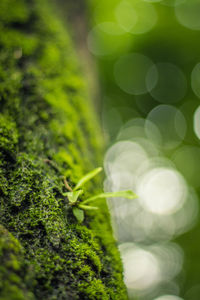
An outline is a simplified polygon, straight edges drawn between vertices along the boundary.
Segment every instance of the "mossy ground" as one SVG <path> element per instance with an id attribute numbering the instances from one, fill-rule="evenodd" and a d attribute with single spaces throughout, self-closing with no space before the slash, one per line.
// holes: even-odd
<path id="1" fill-rule="evenodd" d="M 0 262 L 0 300 L 65 299 L 127 299 L 122 277 L 121 263 L 112 234 L 105 202 L 100 202 L 100 212 L 87 214 L 83 224 L 78 224 L 69 207 L 67 200 L 62 194 L 66 191 L 62 176 L 66 176 L 71 185 L 75 184 L 80 177 L 101 163 L 102 142 L 95 115 L 87 95 L 83 78 L 72 49 L 70 40 L 58 16 L 54 16 L 54 9 L 47 0 L 0 0 L 0 170 Z M 101 188 L 101 180 L 99 178 L 86 186 L 88 195 Z"/>

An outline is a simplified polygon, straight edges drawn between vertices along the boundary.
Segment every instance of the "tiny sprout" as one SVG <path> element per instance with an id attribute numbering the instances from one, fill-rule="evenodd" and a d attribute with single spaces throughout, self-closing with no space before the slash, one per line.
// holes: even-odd
<path id="1" fill-rule="evenodd" d="M 98 207 L 87 205 L 90 203 L 98 199 L 104 198 L 108 198 L 121 197 L 129 199 L 133 199 L 137 197 L 137 195 L 130 190 L 114 192 L 107 192 L 98 194 L 88 198 L 80 202 L 79 197 L 84 193 L 83 189 L 80 189 L 85 183 L 89 181 L 99 173 L 103 170 L 99 167 L 88 173 L 81 178 L 73 189 L 70 187 L 66 179 L 64 179 L 64 183 L 66 187 L 69 192 L 63 193 L 63 196 L 67 196 L 69 201 L 70 206 L 72 206 L 72 210 L 74 215 L 77 220 L 77 221 L 81 223 L 84 219 L 84 210 L 98 210 Z"/>

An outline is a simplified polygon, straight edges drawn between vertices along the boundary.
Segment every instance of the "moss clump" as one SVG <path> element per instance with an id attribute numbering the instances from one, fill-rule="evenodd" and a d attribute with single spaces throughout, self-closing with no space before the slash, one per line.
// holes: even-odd
<path id="1" fill-rule="evenodd" d="M 0 160 L 0 223 L 4 226 L 0 230 L 0 257 L 1 261 L 0 276 L 0 300 L 29 299 L 127 299 L 122 277 L 121 263 L 111 231 L 107 209 L 104 203 L 97 215 L 87 214 L 83 225 L 78 224 L 70 210 L 67 200 L 63 195 L 65 188 L 62 177 L 64 174 L 72 185 L 85 173 L 100 164 L 101 151 L 102 147 L 101 136 L 91 104 L 88 99 L 83 80 L 69 38 L 50 1 L 44 0 L 0 0 Z M 102 184 L 97 179 L 94 185 L 88 184 L 88 196 Z"/>
<path id="2" fill-rule="evenodd" d="M 29 285 L 31 280 L 33 280 L 30 275 L 31 271 L 27 266 L 23 258 L 23 253 L 22 248 L 18 240 L 11 235 L 4 227 L 0 225 L 0 299 L 2 300 L 6 299 L 21 300 L 31 300 L 35 299 L 33 294 L 28 291 Z"/>

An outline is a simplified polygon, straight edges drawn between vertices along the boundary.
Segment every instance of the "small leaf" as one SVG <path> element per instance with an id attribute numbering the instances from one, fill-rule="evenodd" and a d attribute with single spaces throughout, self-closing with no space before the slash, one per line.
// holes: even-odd
<path id="1" fill-rule="evenodd" d="M 82 202 L 84 204 L 91 202 L 99 198 L 109 198 L 120 197 L 124 198 L 131 199 L 137 198 L 137 195 L 130 190 L 125 191 L 111 192 L 107 192 L 103 193 L 93 196 Z"/>
<path id="2" fill-rule="evenodd" d="M 100 208 L 96 207 L 90 206 L 80 204 L 79 207 L 85 210 L 97 210 Z"/>
<path id="3" fill-rule="evenodd" d="M 103 170 L 101 169 L 103 168 L 99 167 L 88 173 L 80 179 L 74 189 L 74 191 L 81 187 L 82 186 L 88 181 L 92 179 L 94 177 Z"/>
<path id="4" fill-rule="evenodd" d="M 76 207 L 73 208 L 73 213 L 76 218 L 78 222 L 82 223 L 84 219 L 84 214 L 83 210 L 80 209 Z"/>
<path id="5" fill-rule="evenodd" d="M 67 196 L 70 204 L 75 204 L 77 202 L 78 198 L 83 192 L 83 190 L 80 190 L 76 191 L 63 193 L 64 196 Z"/>

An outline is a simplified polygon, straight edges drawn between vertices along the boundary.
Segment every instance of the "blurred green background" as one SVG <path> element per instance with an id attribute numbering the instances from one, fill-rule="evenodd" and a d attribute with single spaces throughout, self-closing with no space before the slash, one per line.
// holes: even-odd
<path id="1" fill-rule="evenodd" d="M 102 125 L 108 145 L 104 160 L 106 178 L 104 186 L 105 190 L 114 190 L 131 189 L 138 194 L 138 199 L 133 201 L 123 199 L 108 201 L 112 217 L 114 231 L 124 263 L 124 275 L 130 299 L 155 300 L 176 300 L 181 299 L 200 300 L 200 237 L 199 206 L 200 182 L 199 174 L 200 168 L 200 6 L 199 0 L 92 0 L 88 0 L 89 5 L 90 27 L 87 34 L 87 46 L 95 62 L 100 84 L 99 93 L 93 92 L 102 104 L 101 113 Z"/>

